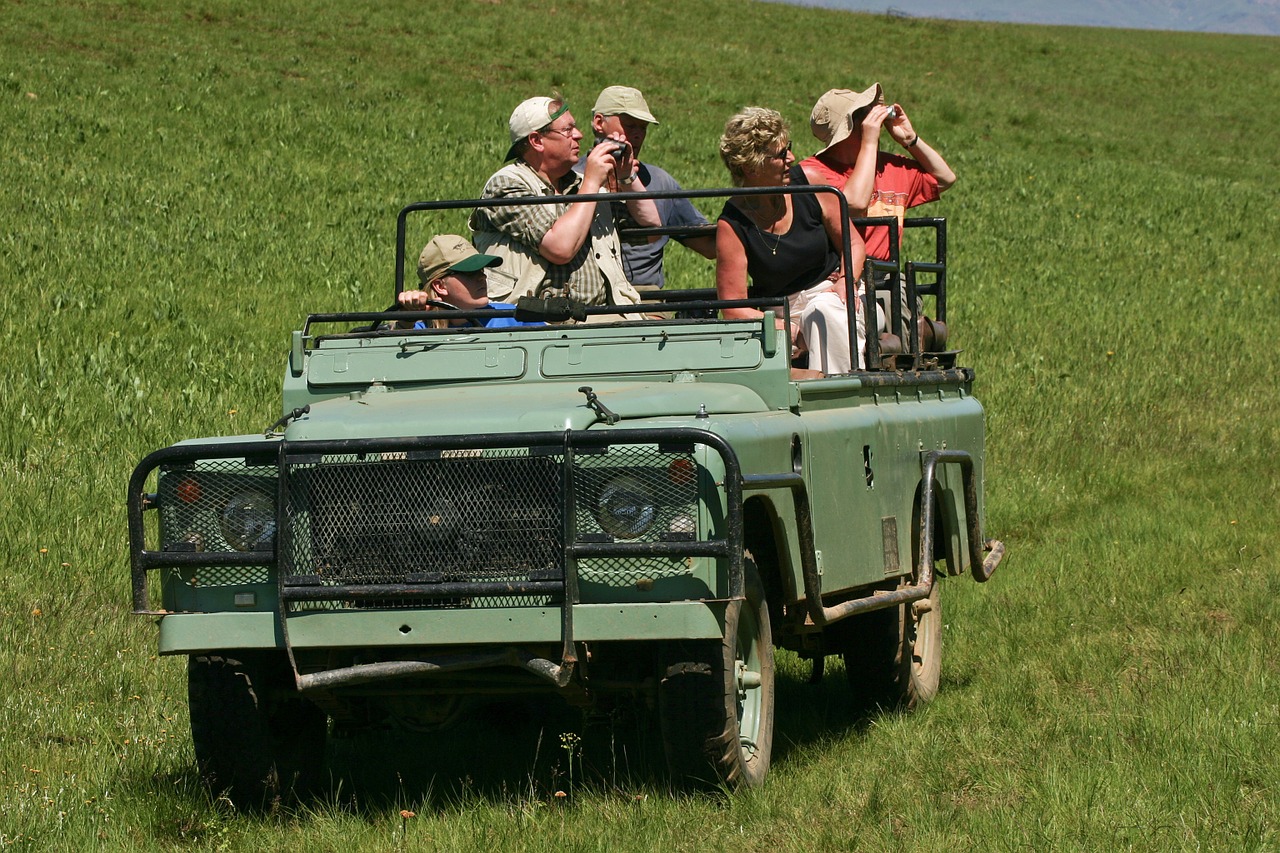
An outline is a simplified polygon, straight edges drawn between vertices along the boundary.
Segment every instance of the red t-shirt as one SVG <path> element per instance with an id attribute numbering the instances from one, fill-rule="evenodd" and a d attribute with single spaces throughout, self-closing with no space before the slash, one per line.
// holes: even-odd
<path id="1" fill-rule="evenodd" d="M 878 155 L 871 203 L 865 215 L 871 217 L 896 216 L 901 226 L 906 209 L 937 200 L 940 194 L 936 178 L 927 173 L 914 159 L 881 151 Z M 841 167 L 820 153 L 800 163 L 806 173 L 812 173 L 819 178 L 818 182 L 843 189 L 853 171 L 853 167 Z M 861 228 L 857 229 L 865 241 L 867 256 L 885 260 L 889 259 L 889 229 L 885 227 Z M 885 193 L 894 193 L 892 202 L 885 202 Z M 900 200 L 897 194 L 902 194 L 906 197 Z"/>

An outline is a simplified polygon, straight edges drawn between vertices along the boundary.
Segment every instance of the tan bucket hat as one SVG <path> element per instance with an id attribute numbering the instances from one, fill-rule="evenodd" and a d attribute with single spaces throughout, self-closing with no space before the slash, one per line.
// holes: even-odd
<path id="1" fill-rule="evenodd" d="M 830 89 L 816 103 L 811 113 L 810 126 L 813 136 L 825 145 L 821 153 L 831 148 L 850 136 L 854 131 L 851 120 L 852 113 L 869 105 L 883 102 L 883 94 L 881 84 L 877 82 L 862 92 L 854 92 L 848 89 Z"/>

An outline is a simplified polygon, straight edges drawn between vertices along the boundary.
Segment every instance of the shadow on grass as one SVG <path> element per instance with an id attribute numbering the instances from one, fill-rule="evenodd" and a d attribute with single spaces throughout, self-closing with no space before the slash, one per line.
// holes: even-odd
<path id="1" fill-rule="evenodd" d="M 627 796 L 676 796 L 665 775 L 662 746 L 655 715 L 640 703 L 605 716 L 588 715 L 551 695 L 477 702 L 461 721 L 441 731 L 426 733 L 390 728 L 331 735 L 327 750 L 329 784 L 312 799 L 275 804 L 254 813 L 268 818 L 303 819 L 310 809 L 335 810 L 371 817 L 383 815 L 388 808 L 442 811 L 477 803 L 496 805 L 553 801 L 561 792 L 567 800 L 584 793 Z M 796 671 L 809 665 L 794 663 L 776 679 L 776 711 L 772 766 L 802 759 L 805 748 L 815 743 L 850 736 L 860 737 L 879 715 L 857 712 L 841 666 L 836 661 L 822 681 L 812 685 Z M 180 772 L 137 779 L 128 785 L 135 795 L 157 804 L 157 816 L 168 813 L 156 823 L 163 834 L 179 841 L 202 837 L 235 809 L 203 788 L 194 765 Z"/>
<path id="2" fill-rule="evenodd" d="M 661 746 L 644 713 L 618 712 L 608 717 L 588 716 L 550 695 L 496 700 L 475 704 L 464 720 L 438 732 L 422 733 L 393 729 L 366 731 L 331 738 L 329 759 L 334 801 L 348 807 L 380 809 L 390 805 L 438 809 L 473 801 L 551 800 L 561 791 L 568 797 L 586 787 L 596 790 L 654 790 L 661 786 Z"/>
<path id="3" fill-rule="evenodd" d="M 661 738 L 654 713 L 642 707 L 623 709 L 607 717 L 588 716 L 552 697 L 486 702 L 449 730 L 427 734 L 391 730 L 334 738 L 330 744 L 331 802 L 362 810 L 392 806 L 438 810 L 477 800 L 503 804 L 516 800 L 551 800 L 561 791 L 567 798 L 583 791 L 670 796 L 674 793 L 665 775 Z M 776 681 L 776 718 L 772 761 L 776 767 L 811 743 L 862 733 L 876 716 L 854 711 L 844 673 L 837 666 L 818 684 L 781 672 Z"/>
<path id="4" fill-rule="evenodd" d="M 773 747 L 773 766 L 786 763 L 793 754 L 816 742 L 847 736 L 860 736 L 881 713 L 856 706 L 838 655 L 827 658 L 826 674 L 817 684 L 798 677 L 778 677 L 775 713 L 775 727 Z M 810 665 L 805 663 L 799 665 L 808 671 Z"/>

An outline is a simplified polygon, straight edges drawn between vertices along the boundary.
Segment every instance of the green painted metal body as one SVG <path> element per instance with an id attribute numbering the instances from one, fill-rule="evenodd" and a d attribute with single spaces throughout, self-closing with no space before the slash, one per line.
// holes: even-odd
<path id="1" fill-rule="evenodd" d="M 720 436 L 731 447 L 744 476 L 801 474 L 812 511 L 813 544 L 824 600 L 857 597 L 913 572 L 913 538 L 918 524 L 922 453 L 938 449 L 964 450 L 972 456 L 981 498 L 984 411 L 971 394 L 972 374 L 960 369 L 791 381 L 786 341 L 776 339 L 771 315 L 763 322 L 728 321 L 552 326 L 444 334 L 310 335 L 292 352 L 284 383 L 284 411 L 311 407 L 288 424 L 282 440 L 301 447 L 308 442 L 584 430 L 695 428 Z M 263 565 L 228 574 L 178 567 L 161 569 L 160 652 L 190 654 L 225 649 L 282 648 L 287 640 L 297 649 L 408 649 L 558 642 L 562 631 L 560 606 L 494 606 L 465 609 L 345 609 L 291 614 L 283 631 L 275 566 Z M 693 555 L 668 574 L 619 582 L 607 572 L 583 571 L 572 615 L 574 640 L 588 643 L 717 636 L 730 590 L 726 560 Z M 756 489 L 747 496 L 751 523 L 765 519 L 776 554 L 776 586 L 789 606 L 806 597 L 795 490 L 780 487 Z M 936 546 L 957 573 L 968 566 L 965 508 L 958 473 L 944 465 L 938 475 L 945 541 Z M 704 451 L 697 457 L 712 488 L 701 495 L 699 527 L 709 539 L 725 533 L 721 459 Z M 580 390 L 585 384 L 619 420 L 607 425 Z M 274 492 L 275 470 L 263 466 L 244 470 Z M 243 436 L 218 441 L 235 445 L 256 437 Z"/>
<path id="2" fill-rule="evenodd" d="M 760 784 L 767 770 L 773 734 L 774 645 L 811 657 L 818 678 L 825 655 L 842 655 L 854 689 L 888 702 L 926 697 L 937 672 L 937 574 L 991 577 L 1004 546 L 983 536 L 984 413 L 973 393 L 973 373 L 945 351 L 945 221 L 907 220 L 935 232 L 933 263 L 867 262 L 877 292 L 846 292 L 851 328 L 855 306 L 875 329 L 879 300 L 888 297 L 890 335 L 869 337 L 860 360 L 871 368 L 828 378 L 793 366 L 786 299 L 718 300 L 713 291 L 683 291 L 622 315 L 557 299 L 523 298 L 512 315 L 549 323 L 491 328 L 475 324 L 501 315 L 432 304 L 433 314 L 394 311 L 313 315 L 292 336 L 283 380 L 282 417 L 262 434 L 186 440 L 147 455 L 130 477 L 127 508 L 134 612 L 155 618 L 161 655 L 187 655 L 196 760 L 215 782 L 239 777 L 251 787 L 292 773 L 279 756 L 320 755 L 328 718 L 344 730 L 392 724 L 420 733 L 448 726 L 479 696 L 553 692 L 566 702 L 604 712 L 630 709 L 657 722 L 669 771 L 686 783 Z M 511 198 L 409 204 L 398 219 L 396 291 L 404 289 L 407 213 L 513 204 Z M 847 217 L 847 202 L 834 188 L 802 186 L 788 193 L 833 193 Z M 919 313 L 930 296 L 939 322 L 908 315 L 907 304 Z M 899 220 L 853 221 L 886 226 L 896 247 Z M 779 188 L 743 188 L 729 195 L 772 194 Z M 852 245 L 845 239 L 844 267 L 853 268 Z M 269 752 L 278 765 L 267 774 L 260 759 Z"/>

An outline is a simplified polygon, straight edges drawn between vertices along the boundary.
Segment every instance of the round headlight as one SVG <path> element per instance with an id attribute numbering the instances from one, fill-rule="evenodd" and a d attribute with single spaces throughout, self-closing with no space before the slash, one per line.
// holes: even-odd
<path id="1" fill-rule="evenodd" d="M 612 480 L 601 490 L 597 507 L 597 519 L 604 530 L 616 538 L 625 539 L 634 539 L 644 534 L 654 522 L 656 515 L 654 500 L 646 486 L 635 478 L 623 476 Z"/>
<path id="2" fill-rule="evenodd" d="M 219 519 L 221 531 L 227 544 L 236 550 L 243 551 L 262 550 L 271 546 L 276 530 L 275 508 L 272 498 L 263 492 L 252 490 L 245 490 L 236 493 L 227 500 L 221 511 Z"/>

